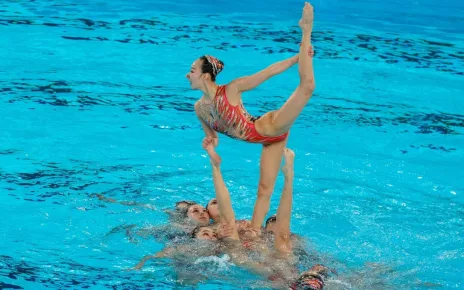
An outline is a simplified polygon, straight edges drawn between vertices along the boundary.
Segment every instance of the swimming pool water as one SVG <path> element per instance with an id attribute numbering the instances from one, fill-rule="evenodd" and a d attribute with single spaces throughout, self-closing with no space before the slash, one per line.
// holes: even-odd
<path id="1" fill-rule="evenodd" d="M 0 5 L 0 116 L 0 193 L 0 238 L 0 288 L 33 289 L 90 289 L 178 288 L 172 264 L 164 260 L 152 262 L 142 272 L 125 272 L 144 256 L 162 249 L 163 243 L 150 239 L 127 240 L 123 232 L 109 233 L 120 224 L 165 225 L 168 216 L 162 211 L 182 199 L 192 199 L 205 204 L 214 195 L 209 164 L 200 146 L 203 134 L 192 109 L 199 92 L 190 91 L 185 75 L 194 59 L 204 54 L 213 54 L 225 62 L 225 69 L 218 78 L 219 84 L 254 72 L 297 52 L 300 35 L 297 25 L 303 2 L 253 1 L 243 4 L 230 1 L 201 1 L 193 6 L 190 1 L 118 1 L 104 2 L 67 0 L 63 1 L 2 1 Z M 317 52 L 314 62 L 317 88 L 314 96 L 292 129 L 288 146 L 297 153 L 292 230 L 308 239 L 310 250 L 318 252 L 322 261 L 339 270 L 326 289 L 461 289 L 464 262 L 463 223 L 464 68 L 463 21 L 464 5 L 459 1 L 391 1 L 313 1 L 316 17 L 313 42 Z M 251 218 L 258 180 L 260 147 L 222 137 L 218 149 L 224 160 L 222 167 L 238 217 Z M 296 66 L 242 97 L 249 111 L 256 115 L 279 107 L 299 83 Z M 221 259 L 205 263 L 209 278 L 198 286 L 202 289 L 264 288 L 267 284 Z M 116 199 L 152 204 L 148 209 L 101 202 L 90 195 L 97 192 Z M 279 175 L 269 215 L 275 212 L 283 183 Z"/>

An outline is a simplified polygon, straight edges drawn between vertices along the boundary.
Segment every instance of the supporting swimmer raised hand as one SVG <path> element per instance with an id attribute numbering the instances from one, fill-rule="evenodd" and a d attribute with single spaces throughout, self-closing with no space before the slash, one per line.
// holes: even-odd
<path id="1" fill-rule="evenodd" d="M 210 160 L 213 166 L 215 167 L 219 167 L 221 162 L 221 160 L 220 156 L 216 153 L 215 148 L 214 138 L 213 138 L 209 136 L 203 139 L 202 146 L 207 152 L 210 158 Z"/>

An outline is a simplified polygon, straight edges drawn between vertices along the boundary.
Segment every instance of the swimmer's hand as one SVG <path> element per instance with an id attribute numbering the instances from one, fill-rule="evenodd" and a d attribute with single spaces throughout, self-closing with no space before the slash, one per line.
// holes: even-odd
<path id="1" fill-rule="evenodd" d="M 254 228 L 251 226 L 251 222 L 246 220 L 239 220 L 241 221 L 237 221 L 237 228 L 242 234 L 242 236 L 250 240 L 254 240 L 261 236 L 262 233 L 260 228 Z"/>
<path id="2" fill-rule="evenodd" d="M 311 57 L 313 57 L 315 53 L 313 47 L 314 46 L 309 46 L 308 51 L 308 55 Z M 292 59 L 294 63 L 294 64 L 298 63 L 299 59 L 299 54 L 295 55 Z"/>
<path id="3" fill-rule="evenodd" d="M 143 267 L 148 260 L 153 259 L 158 257 L 154 255 L 146 255 L 148 256 L 144 256 L 138 264 L 132 268 L 126 269 L 126 271 L 139 270 Z"/>
<path id="4" fill-rule="evenodd" d="M 210 158 L 210 160 L 213 166 L 215 167 L 219 167 L 221 162 L 221 158 L 220 157 L 215 151 L 214 138 L 208 136 L 203 139 L 202 146 L 207 152 Z"/>
<path id="5" fill-rule="evenodd" d="M 291 58 L 292 64 L 293 65 L 297 64 L 299 60 L 299 54 L 297 54 Z"/>
<path id="6" fill-rule="evenodd" d="M 161 251 L 157 253 L 154 255 L 147 255 L 143 257 L 139 263 L 132 268 L 126 269 L 126 271 L 139 270 L 144 266 L 147 261 L 153 259 L 169 257 L 174 251 L 174 248 L 166 248 Z"/>
<path id="7" fill-rule="evenodd" d="M 285 148 L 284 153 L 284 166 L 282 167 L 282 171 L 285 177 L 288 178 L 292 178 L 294 173 L 294 159 L 295 155 L 293 151 L 294 150 L 288 149 L 290 148 Z"/>
<path id="8" fill-rule="evenodd" d="M 211 137 L 213 140 L 214 147 L 217 147 L 218 145 L 219 140 L 216 136 L 216 139 L 215 137 Z"/>
<path id="9" fill-rule="evenodd" d="M 217 235 L 218 239 L 223 239 L 229 237 L 231 237 L 233 233 L 233 227 L 227 223 L 220 223 L 217 229 Z"/>

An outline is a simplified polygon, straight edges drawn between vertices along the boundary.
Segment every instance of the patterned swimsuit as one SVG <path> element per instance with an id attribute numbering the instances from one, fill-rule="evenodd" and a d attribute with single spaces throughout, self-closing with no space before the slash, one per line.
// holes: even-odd
<path id="1" fill-rule="evenodd" d="M 260 118 L 251 116 L 245 109 L 242 103 L 236 106 L 232 106 L 228 101 L 225 90 L 227 86 L 223 85 L 218 87 L 216 95 L 212 103 L 206 103 L 201 99 L 198 113 L 199 117 L 212 129 L 217 132 L 224 134 L 232 138 L 251 143 L 270 144 L 278 142 L 286 139 L 288 135 L 288 132 L 282 135 L 271 137 L 263 136 L 257 132 L 254 122 Z"/>

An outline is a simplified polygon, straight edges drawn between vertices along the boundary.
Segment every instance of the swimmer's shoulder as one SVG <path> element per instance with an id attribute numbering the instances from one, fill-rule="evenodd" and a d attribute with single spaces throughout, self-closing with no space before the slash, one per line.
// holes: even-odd
<path id="1" fill-rule="evenodd" d="M 222 85 L 226 88 L 224 89 L 226 97 L 230 105 L 235 106 L 239 105 L 241 101 L 241 93 L 234 85 L 232 81 L 231 83 L 224 85 Z"/>

